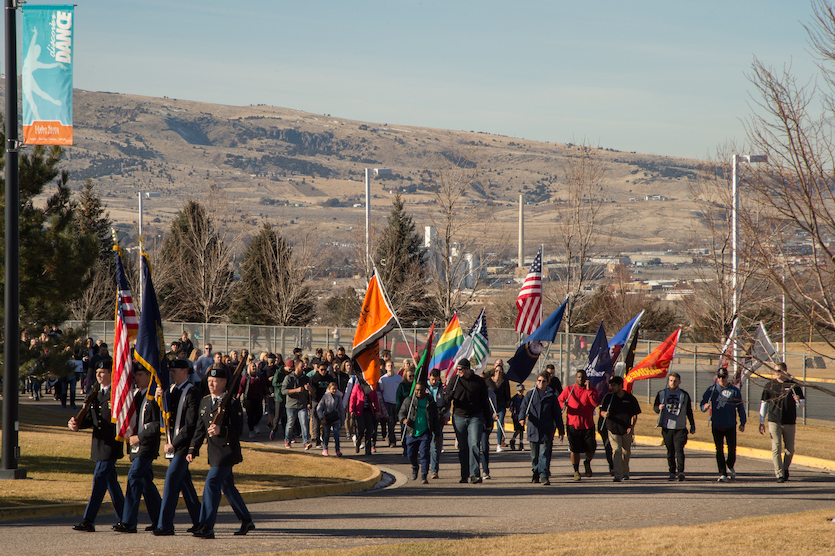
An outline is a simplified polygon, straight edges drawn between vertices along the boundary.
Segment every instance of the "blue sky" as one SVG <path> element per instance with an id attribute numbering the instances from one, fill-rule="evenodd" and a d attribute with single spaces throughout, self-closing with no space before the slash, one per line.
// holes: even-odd
<path id="1" fill-rule="evenodd" d="M 754 56 L 777 68 L 789 63 L 803 80 L 815 74 L 802 24 L 811 21 L 811 6 L 803 0 L 600 1 L 596 2 L 459 0 L 316 1 L 242 0 L 236 2 L 208 0 L 76 0 L 75 88 L 178 98 L 233 105 L 268 104 L 365 121 L 480 131 L 544 141 L 566 142 L 585 139 L 603 147 L 663 155 L 704 157 L 725 141 L 745 139 L 741 120 L 751 113 L 751 85 L 746 78 Z"/>

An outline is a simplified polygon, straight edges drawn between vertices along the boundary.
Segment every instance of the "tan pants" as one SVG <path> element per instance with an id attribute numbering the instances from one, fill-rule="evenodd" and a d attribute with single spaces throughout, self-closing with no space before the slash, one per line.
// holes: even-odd
<path id="1" fill-rule="evenodd" d="M 633 437 L 633 433 L 622 435 L 616 435 L 610 432 L 609 437 L 612 443 L 613 453 L 613 470 L 616 477 L 621 477 L 629 475 L 629 463 L 631 455 L 631 446 Z"/>
<path id="2" fill-rule="evenodd" d="M 768 421 L 768 428 L 771 439 L 772 449 L 772 457 L 775 475 L 778 478 L 782 476 L 785 477 L 785 473 L 789 468 L 793 457 L 795 446 L 795 425 L 784 425 Z M 786 452 L 783 454 L 784 448 Z"/>

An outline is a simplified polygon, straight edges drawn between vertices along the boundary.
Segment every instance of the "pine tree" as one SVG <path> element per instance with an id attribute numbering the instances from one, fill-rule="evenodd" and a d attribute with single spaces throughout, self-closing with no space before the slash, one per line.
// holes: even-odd
<path id="1" fill-rule="evenodd" d="M 424 324 L 428 318 L 429 304 L 427 297 L 427 285 L 426 252 L 422 249 L 420 236 L 416 232 L 413 219 L 407 212 L 399 192 L 393 199 L 392 207 L 387 223 L 387 227 L 383 230 L 376 252 L 376 263 L 380 278 L 390 298 L 393 309 L 402 323 L 417 323 Z"/>

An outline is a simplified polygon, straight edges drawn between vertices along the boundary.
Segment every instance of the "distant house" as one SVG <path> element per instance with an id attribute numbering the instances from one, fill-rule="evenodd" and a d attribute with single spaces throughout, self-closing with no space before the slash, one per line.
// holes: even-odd
<path id="1" fill-rule="evenodd" d="M 645 198 L 646 201 L 663 201 L 668 200 L 663 195 L 657 194 L 659 195 L 647 195 Z"/>

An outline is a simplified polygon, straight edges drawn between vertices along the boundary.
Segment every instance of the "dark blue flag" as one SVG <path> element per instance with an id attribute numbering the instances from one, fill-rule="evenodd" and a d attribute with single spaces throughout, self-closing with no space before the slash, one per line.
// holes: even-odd
<path id="1" fill-rule="evenodd" d="M 608 381 L 613 374 L 613 367 L 606 336 L 604 329 L 603 324 L 601 323 L 589 352 L 589 361 L 585 369 L 591 387 L 596 388 L 601 398 L 609 391 Z"/>
<path id="2" fill-rule="evenodd" d="M 141 270 L 143 278 L 142 305 L 135 349 L 135 358 L 152 376 L 154 381 L 163 392 L 163 406 L 162 410 L 166 420 L 169 413 L 168 402 L 168 392 L 170 384 L 170 378 L 165 355 L 165 344 L 159 308 L 151 277 L 150 266 L 145 252 L 141 254 Z M 148 392 L 149 397 L 153 395 L 154 390 L 149 387 Z"/>
<path id="3" fill-rule="evenodd" d="M 568 297 L 562 305 L 543 322 L 517 349 L 516 353 L 508 361 L 509 368 L 505 378 L 509 380 L 522 383 L 527 379 L 534 367 L 543 348 L 543 344 L 554 342 L 568 302 Z"/>

